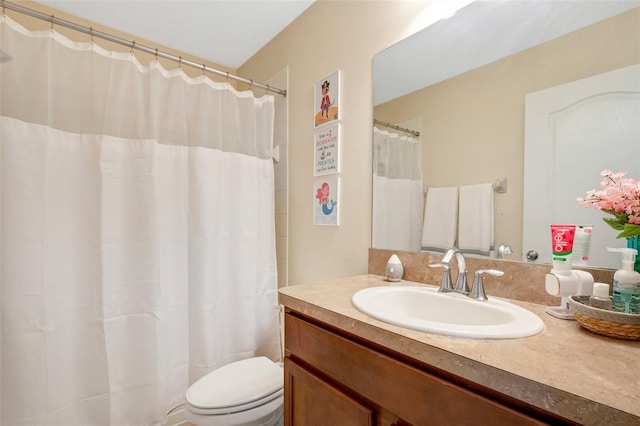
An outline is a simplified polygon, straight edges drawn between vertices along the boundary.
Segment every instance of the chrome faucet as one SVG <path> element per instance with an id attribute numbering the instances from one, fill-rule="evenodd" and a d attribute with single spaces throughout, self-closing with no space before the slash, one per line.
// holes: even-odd
<path id="1" fill-rule="evenodd" d="M 440 262 L 427 265 L 433 268 L 438 267 L 443 268 L 443 274 L 441 284 L 438 290 L 440 292 L 455 292 L 467 295 L 469 294 L 469 290 L 467 288 L 466 272 L 467 273 L 466 265 L 463 254 L 458 248 L 451 248 L 445 253 Z M 455 255 L 458 267 L 458 273 L 455 288 L 452 287 L 451 280 L 450 263 Z"/>
<path id="2" fill-rule="evenodd" d="M 453 292 L 463 294 L 475 300 L 482 301 L 488 300 L 484 290 L 483 279 L 484 275 L 500 276 L 505 273 L 499 270 L 487 269 L 478 270 L 474 274 L 474 281 L 470 292 L 467 288 L 467 284 L 466 273 L 467 275 L 466 263 L 462 252 L 455 247 L 450 249 L 445 253 L 440 262 L 428 264 L 428 266 L 434 268 L 438 267 L 443 269 L 443 274 L 441 284 L 437 292 Z M 458 274 L 455 287 L 452 287 L 451 280 L 450 263 L 455 256 L 458 266 Z"/>

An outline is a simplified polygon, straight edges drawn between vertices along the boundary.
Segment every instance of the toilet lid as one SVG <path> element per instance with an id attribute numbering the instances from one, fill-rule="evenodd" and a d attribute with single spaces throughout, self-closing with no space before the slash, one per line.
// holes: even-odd
<path id="1" fill-rule="evenodd" d="M 265 357 L 256 357 L 235 362 L 217 369 L 198 380 L 187 390 L 186 399 L 191 406 L 206 409 L 213 409 L 233 407 L 248 404 L 269 397 L 283 388 L 284 380 L 283 369 L 275 363 Z"/>

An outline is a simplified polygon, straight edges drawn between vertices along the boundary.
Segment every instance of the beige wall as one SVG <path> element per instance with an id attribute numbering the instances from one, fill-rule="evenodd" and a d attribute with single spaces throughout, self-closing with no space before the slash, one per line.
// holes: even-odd
<path id="1" fill-rule="evenodd" d="M 267 78 L 286 66 L 289 71 L 288 100 L 288 159 L 288 285 L 297 284 L 366 273 L 371 236 L 371 179 L 372 101 L 372 59 L 375 53 L 395 43 L 418 29 L 420 14 L 431 2 L 369 1 L 339 1 L 319 0 L 252 58 L 239 70 L 240 74 L 258 80 Z M 313 191 L 313 145 L 314 83 L 337 70 L 342 71 L 341 94 L 342 154 L 340 227 L 316 226 L 312 225 Z"/>
<path id="2" fill-rule="evenodd" d="M 521 259 L 524 150 L 524 117 L 525 97 L 527 93 L 623 67 L 640 62 L 640 40 L 637 36 L 640 25 L 640 10 L 636 9 L 552 41 L 379 106 L 375 110 L 375 118 L 386 122 L 399 123 L 417 117 L 422 119 L 421 135 L 423 158 L 423 172 L 425 187 L 454 186 L 491 182 L 503 177 L 507 178 L 507 193 L 495 195 L 496 218 L 495 244 L 510 244 L 514 251 L 513 260 Z"/>

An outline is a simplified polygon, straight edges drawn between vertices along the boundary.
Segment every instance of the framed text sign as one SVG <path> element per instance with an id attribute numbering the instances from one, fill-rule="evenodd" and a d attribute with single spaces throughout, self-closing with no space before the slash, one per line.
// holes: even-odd
<path id="1" fill-rule="evenodd" d="M 336 124 L 325 126 L 315 132 L 314 137 L 314 176 L 318 176 L 340 172 L 340 124 Z"/>

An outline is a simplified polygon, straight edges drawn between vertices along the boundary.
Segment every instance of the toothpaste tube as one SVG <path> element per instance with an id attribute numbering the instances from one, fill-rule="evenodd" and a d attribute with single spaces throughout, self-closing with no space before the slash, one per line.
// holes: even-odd
<path id="1" fill-rule="evenodd" d="M 574 266 L 588 266 L 590 250 L 590 244 L 591 234 L 593 230 L 593 225 L 577 225 L 575 231 L 575 238 L 574 238 L 572 262 Z"/>
<path id="2" fill-rule="evenodd" d="M 572 257 L 576 226 L 574 225 L 551 225 L 552 259 L 553 268 L 551 272 L 570 272 L 572 265 Z"/>

